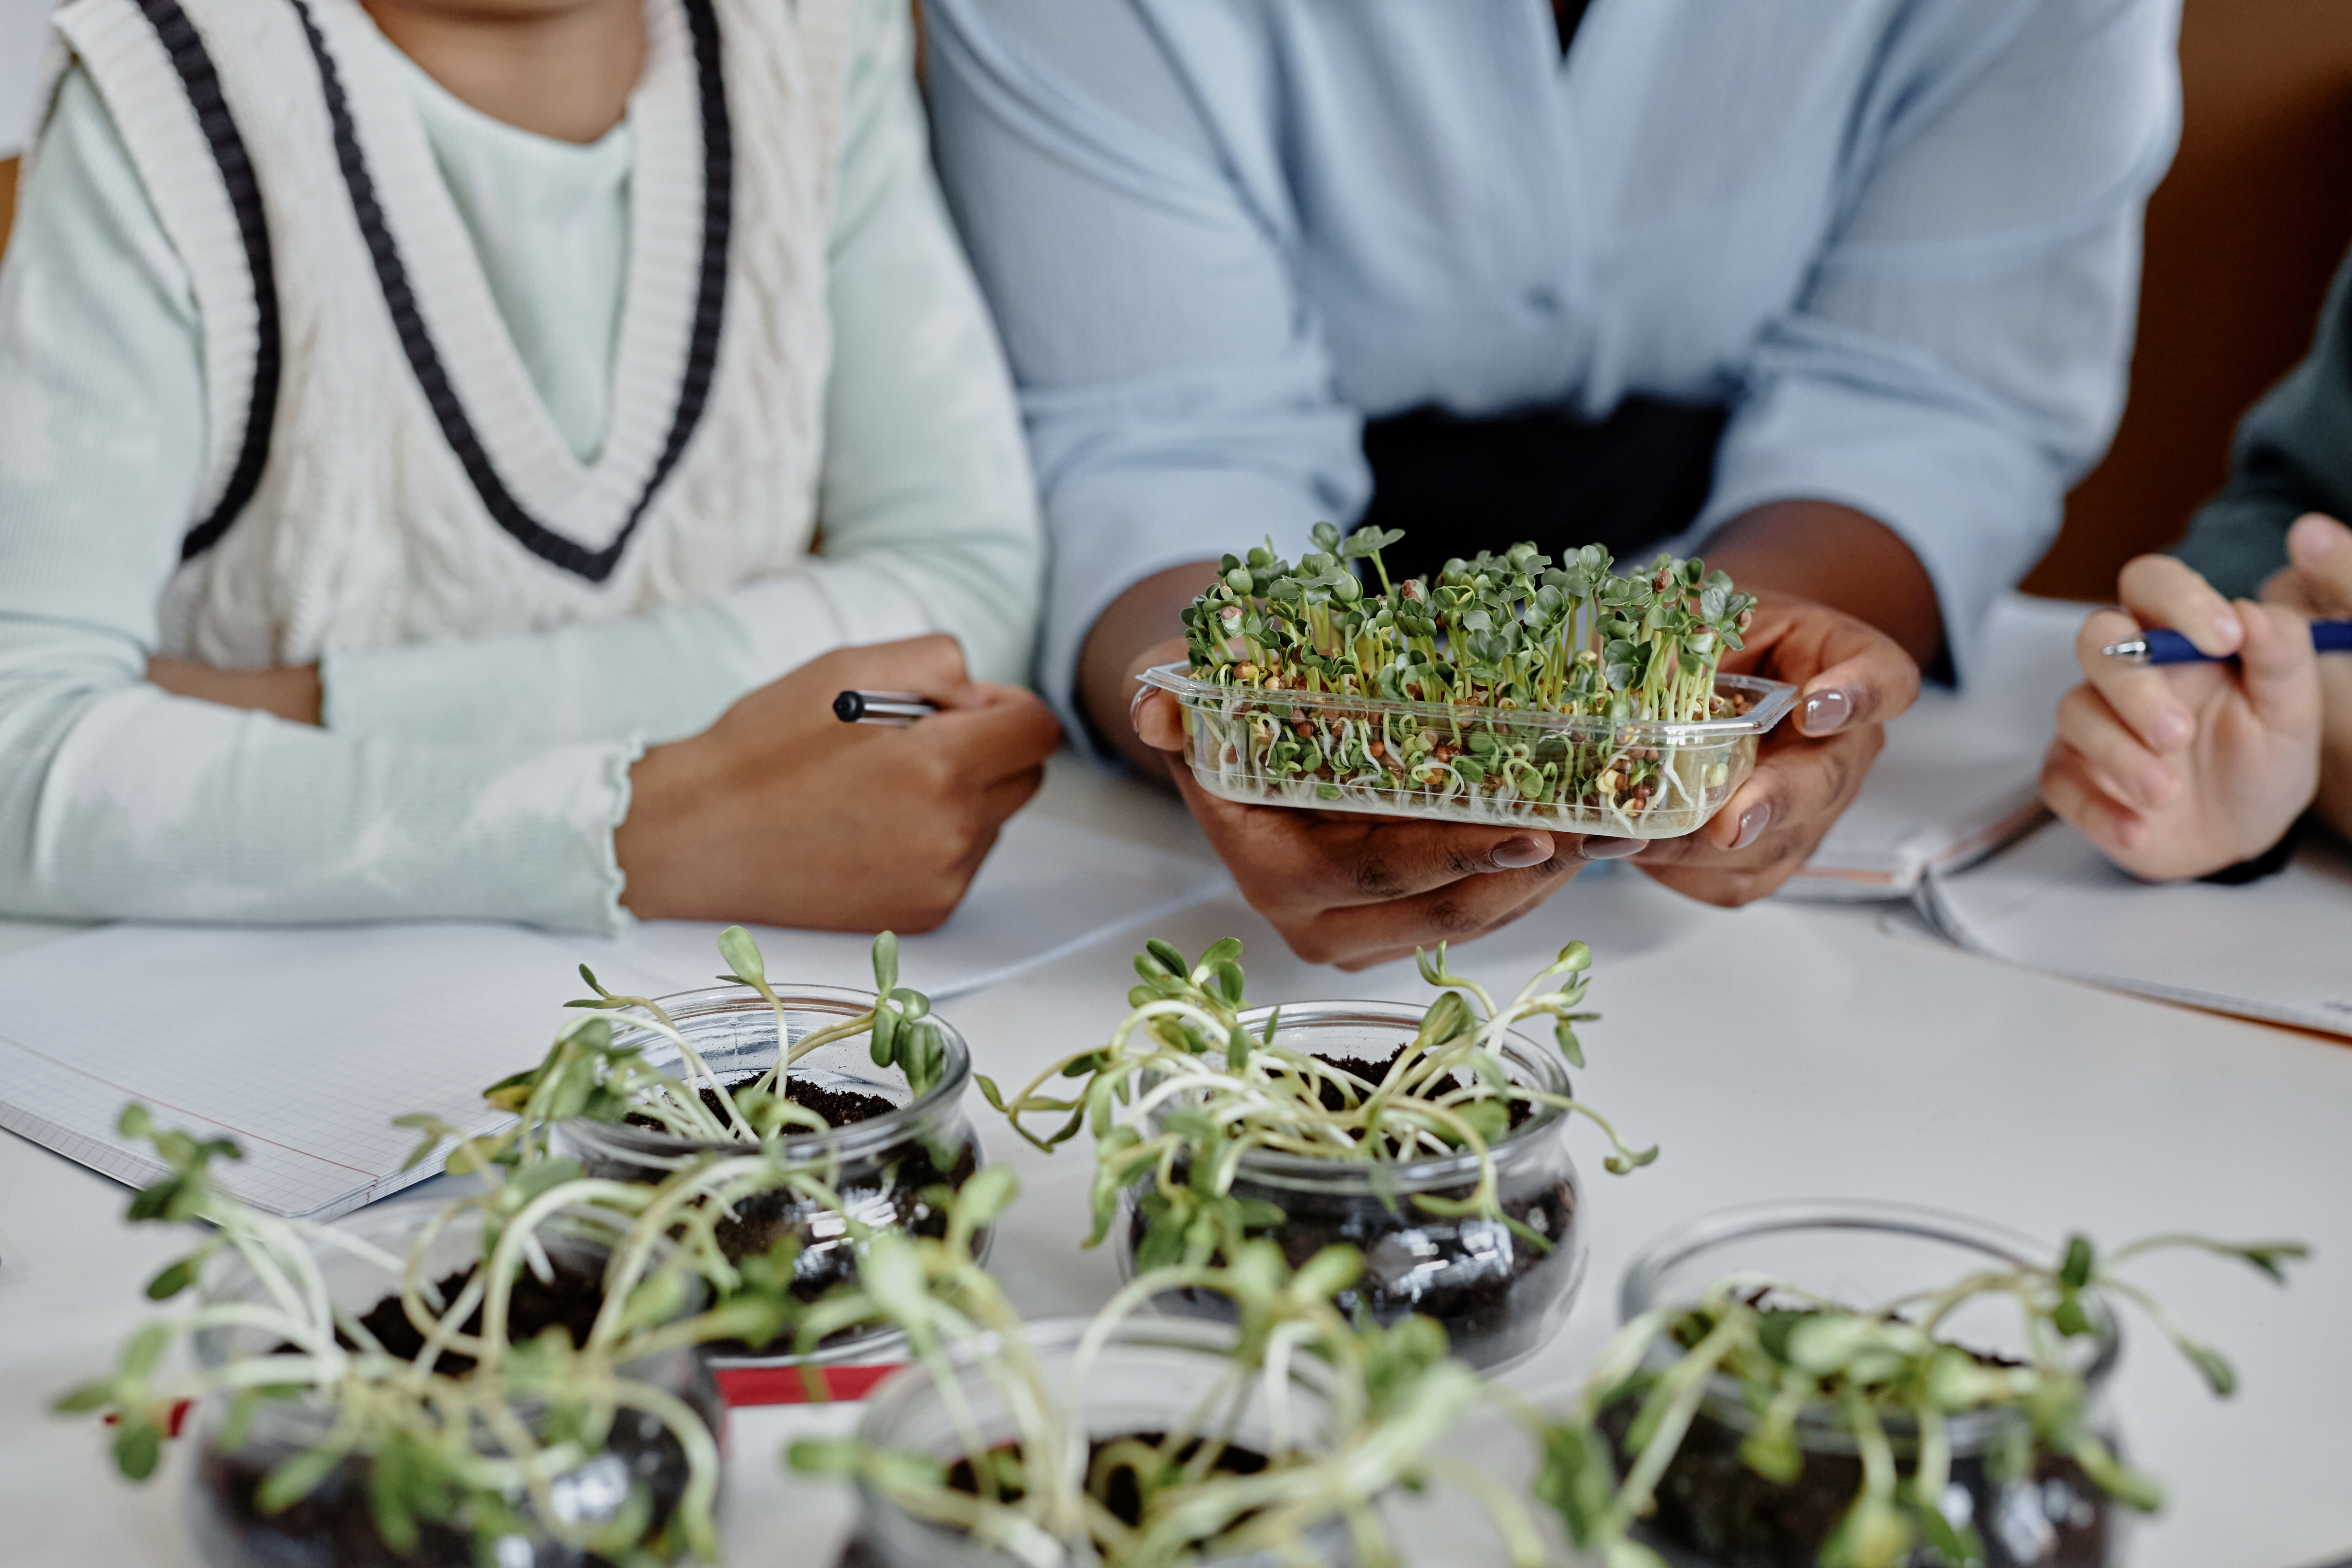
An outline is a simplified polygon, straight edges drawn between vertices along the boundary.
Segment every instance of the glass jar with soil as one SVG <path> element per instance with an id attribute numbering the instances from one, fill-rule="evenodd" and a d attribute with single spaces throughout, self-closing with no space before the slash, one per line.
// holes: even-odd
<path id="1" fill-rule="evenodd" d="M 782 1142 L 786 1160 L 813 1166 L 815 1177 L 843 1200 L 838 1209 L 796 1192 L 774 1189 L 740 1201 L 717 1228 L 717 1241 L 730 1261 L 764 1253 L 787 1236 L 801 1242 L 793 1290 L 806 1300 L 856 1277 L 856 1247 L 849 1223 L 935 1237 L 946 1234 L 946 1215 L 924 1195 L 932 1187 L 959 1188 L 982 1163 L 980 1144 L 961 1105 L 972 1068 L 966 1041 L 946 1020 L 930 1015 L 941 1040 L 943 1063 L 936 1081 L 917 1094 L 901 1065 L 875 1066 L 865 1034 L 826 1042 L 790 1064 L 782 1086 L 787 1099 L 829 1123 L 825 1133 L 788 1127 Z M 750 987 L 729 984 L 656 999 L 725 1089 L 751 1084 L 773 1068 L 779 1052 L 777 1009 Z M 579 1159 L 591 1177 L 652 1184 L 710 1153 L 748 1152 L 748 1147 L 676 1137 L 644 1117 L 623 1122 L 571 1120 L 555 1128 L 557 1147 Z M 787 1047 L 868 1011 L 873 993 L 798 984 L 778 990 Z M 824 1363 L 888 1358 L 897 1331 L 853 1329 L 828 1339 L 812 1359 Z M 622 1028 L 614 1043 L 639 1048 L 648 1065 L 683 1078 L 677 1044 L 653 1030 Z M 717 1366 L 764 1366 L 795 1360 L 782 1344 L 720 1346 L 706 1352 Z M 725 1120 L 717 1096 L 706 1086 L 702 1100 Z M 991 1239 L 984 1232 L 974 1242 L 983 1260 Z"/>
<path id="2" fill-rule="evenodd" d="M 1351 1244 L 1364 1255 L 1361 1279 L 1336 1299 L 1348 1313 L 1360 1306 L 1384 1325 L 1418 1312 L 1444 1325 L 1454 1355 L 1486 1371 L 1507 1366 L 1531 1355 L 1563 1326 L 1581 1280 L 1586 1251 L 1580 1229 L 1581 1182 L 1566 1143 L 1570 1114 L 1559 1105 L 1513 1101 L 1507 1132 L 1489 1144 L 1501 1210 L 1534 1237 L 1492 1217 L 1433 1214 L 1415 1199 L 1457 1202 L 1471 1198 L 1480 1177 L 1479 1160 L 1469 1152 L 1406 1160 L 1326 1159 L 1254 1148 L 1241 1155 L 1231 1194 L 1280 1208 L 1286 1220 L 1250 1231 L 1276 1238 L 1294 1268 L 1330 1244 Z M 1374 1086 L 1423 1025 L 1423 1010 L 1401 1004 L 1324 1001 L 1280 1006 L 1276 1044 L 1315 1057 Z M 1564 1099 L 1571 1090 L 1559 1051 L 1513 1032 L 1501 1044 L 1506 1071 L 1515 1084 Z M 1165 1312 L 1227 1321 L 1233 1309 L 1223 1296 L 1187 1289 L 1162 1293 L 1154 1303 Z M 1150 1178 L 1131 1188 L 1120 1264 L 1129 1279 L 1148 1225 L 1139 1203 Z M 1276 1010 L 1268 1007 L 1241 1014 L 1241 1025 L 1255 1032 Z"/>
<path id="3" fill-rule="evenodd" d="M 1158 1446 L 1171 1433 L 1211 1430 L 1224 1436 L 1213 1468 L 1217 1475 L 1261 1475 L 1272 1460 L 1293 1456 L 1321 1458 L 1332 1452 L 1334 1429 L 1328 1368 L 1309 1355 L 1293 1357 L 1285 1382 L 1286 1396 L 1278 1411 L 1265 1395 L 1264 1379 L 1234 1362 L 1234 1331 L 1222 1325 L 1149 1317 L 1121 1321 L 1079 1379 L 1078 1351 L 1091 1320 L 1048 1320 L 1027 1324 L 1023 1336 L 1047 1388 L 1056 1392 L 1073 1448 L 1083 1441 L 1087 1473 L 1102 1478 L 1089 1491 L 1130 1529 L 1142 1519 L 1139 1492 L 1111 1447 L 1132 1438 Z M 971 1435 L 997 1451 L 1016 1445 L 1020 1430 L 1004 1386 L 970 1356 L 959 1353 L 952 1393 L 944 1393 L 927 1367 L 911 1365 L 881 1386 L 869 1400 L 856 1436 L 872 1448 L 931 1455 L 949 1468 L 948 1487 L 969 1494 L 975 1485 Z M 919 1514 L 861 1477 L 859 1528 L 839 1560 L 839 1568 L 1011 1568 L 1018 1560 L 952 1525 Z M 1213 1541 L 1194 1542 L 1201 1561 L 1230 1568 L 1273 1568 L 1286 1561 L 1344 1565 L 1354 1562 L 1343 1524 L 1328 1519 L 1299 1532 L 1300 1555 L 1220 1553 Z M 1236 1379 L 1250 1380 L 1236 1397 Z"/>
<path id="4" fill-rule="evenodd" d="M 2047 1258 L 2049 1248 L 1994 1226 L 1923 1207 L 1859 1201 L 1758 1205 L 1704 1217 L 1660 1237 L 1631 1264 L 1621 1289 L 1621 1313 L 1628 1321 L 1653 1309 L 1697 1302 L 1709 1285 L 1752 1273 L 1858 1310 L 1948 1286 L 1976 1269 L 2032 1265 Z M 1857 1441 L 1828 1405 L 1806 1407 L 1795 1424 L 1802 1467 L 1787 1485 L 1768 1480 L 1744 1463 L 1738 1447 L 1758 1421 L 1731 1378 L 1717 1374 L 1656 1489 L 1656 1509 L 1633 1532 L 1678 1568 L 1774 1568 L 1812 1562 L 1863 1485 Z M 2119 1560 L 2120 1508 L 2071 1458 L 2032 1444 L 2024 1415 L 2009 1409 L 1979 1409 L 1946 1418 L 1951 1463 L 1940 1510 L 1955 1526 L 1972 1526 L 1985 1547 L 1984 1568 L 2098 1568 Z M 2028 1352 L 2013 1302 L 1982 1296 L 1937 1326 L 1937 1339 L 1962 1347 L 1983 1365 L 2019 1365 Z M 2116 1320 L 2102 1300 L 2086 1298 L 2093 1331 L 2066 1343 L 2084 1377 L 2094 1429 L 2107 1437 L 2099 1396 L 2119 1351 Z M 1916 1468 L 1918 1428 L 1899 1411 L 1881 1415 L 1901 1476 Z M 1604 1412 L 1600 1423 L 1626 1468 L 1622 1439 L 1637 1402 L 1627 1400 Z M 1922 1542 L 1904 1559 L 1906 1568 L 1942 1568 L 1947 1560 Z M 1674 1352 L 1664 1340 L 1651 1351 L 1651 1365 L 1663 1365 Z"/>
<path id="5" fill-rule="evenodd" d="M 336 1408 L 316 1394 L 260 1403 L 238 1442 L 227 1442 L 228 1401 L 209 1397 L 194 1415 L 196 1454 L 189 1516 L 200 1555 L 213 1568 L 473 1568 L 478 1560 L 469 1520 L 417 1520 L 418 1540 L 404 1552 L 385 1542 L 371 1502 L 375 1461 L 364 1455 L 346 1455 L 307 1496 L 275 1512 L 261 1506 L 259 1490 L 274 1468 L 320 1445 L 336 1425 Z M 652 1504 L 635 1547 L 671 1560 L 684 1553 L 655 1551 L 686 1491 L 689 1468 L 686 1449 L 660 1420 L 624 1407 L 598 1452 L 552 1476 L 547 1493 L 560 1525 L 583 1535 L 623 1517 L 638 1488 Z M 400 1267 L 442 1205 L 412 1202 L 380 1205 L 337 1222 L 335 1230 L 373 1252 L 314 1246 L 320 1278 L 329 1300 L 354 1316 L 394 1356 L 414 1357 L 425 1342 L 402 1308 Z M 509 1341 L 519 1345 L 558 1325 L 583 1344 L 603 1303 L 609 1221 L 590 1215 L 570 1235 L 560 1216 L 539 1228 L 548 1275 L 525 1268 L 511 1292 Z M 690 1349 L 679 1349 L 624 1364 L 616 1373 L 685 1404 L 714 1436 L 724 1433 L 724 1409 L 710 1373 Z M 529 1491 L 518 1485 L 508 1497 L 519 1529 L 496 1537 L 492 1559 L 501 1568 L 599 1568 L 610 1560 L 548 1533 Z M 467 1285 L 483 1252 L 478 1216 L 468 1214 L 442 1227 L 425 1251 L 421 1276 L 446 1303 Z M 194 1354 L 208 1368 L 282 1349 L 250 1329 L 213 1328 L 195 1335 Z M 206 1284 L 208 1300 L 261 1300 L 261 1284 L 240 1261 Z M 552 1442 L 542 1408 L 520 1400 L 509 1406 L 539 1442 Z M 460 1378 L 476 1365 L 468 1356 L 444 1352 L 434 1370 Z M 507 1452 L 488 1429 L 476 1427 L 475 1451 L 492 1457 Z M 464 1328 L 479 1332 L 479 1309 Z"/>

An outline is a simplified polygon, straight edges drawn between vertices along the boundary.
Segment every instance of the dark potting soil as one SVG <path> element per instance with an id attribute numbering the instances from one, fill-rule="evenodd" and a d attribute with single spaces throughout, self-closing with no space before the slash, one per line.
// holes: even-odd
<path id="1" fill-rule="evenodd" d="M 1132 1468 L 1123 1463 L 1104 1477 L 1097 1469 L 1105 1451 L 1118 1443 L 1135 1442 L 1155 1446 L 1166 1441 L 1166 1432 L 1139 1432 L 1092 1440 L 1088 1453 L 1089 1487 L 1108 1511 L 1131 1529 L 1139 1525 L 1143 1518 L 1143 1493 Z M 1260 1474 L 1270 1465 L 1266 1455 L 1235 1444 L 1223 1447 L 1212 1467 L 1212 1474 L 1240 1477 Z M 974 1469 L 969 1457 L 957 1459 L 949 1468 L 945 1484 L 950 1489 L 977 1497 L 979 1490 Z M 1189 1462 L 1201 1450 L 1201 1439 L 1194 1438 L 1179 1447 L 1176 1463 Z M 1017 1500 L 1023 1494 L 1019 1488 L 1004 1488 L 999 1494 L 1006 1500 Z M 992 1452 L 1018 1454 L 1017 1445 L 1003 1445 Z"/>
<path id="2" fill-rule="evenodd" d="M 1446 1218 L 1425 1213 L 1402 1194 L 1392 1208 L 1373 1196 L 1308 1192 L 1253 1183 L 1245 1171 L 1233 1184 L 1233 1195 L 1271 1202 L 1287 1216 L 1280 1226 L 1253 1228 L 1250 1235 L 1273 1237 L 1294 1268 L 1330 1245 L 1352 1244 L 1365 1255 L 1360 1281 L 1334 1299 L 1351 1316 L 1360 1305 L 1383 1325 L 1417 1313 L 1435 1319 L 1447 1330 L 1453 1354 L 1483 1368 L 1508 1361 L 1543 1342 L 1556 1326 L 1552 1309 L 1574 1279 L 1577 1194 L 1562 1163 L 1499 1179 L 1502 1212 L 1551 1243 L 1547 1249 L 1483 1217 Z M 1213 1293 L 1184 1289 L 1158 1298 L 1163 1310 L 1222 1321 L 1234 1317 L 1229 1300 Z M 1381 1061 L 1317 1058 L 1376 1084 L 1405 1047 Z M 1129 1247 L 1139 1244 L 1149 1226 L 1139 1209 L 1129 1215 Z M 1528 1101 L 1512 1103 L 1510 1126 L 1516 1131 L 1534 1113 Z M 1459 1200 L 1470 1196 L 1475 1180 L 1430 1195 Z M 1322 1090 L 1327 1106 L 1339 1109 L 1337 1089 L 1327 1084 Z M 1456 1087 L 1450 1074 L 1434 1093 Z"/>
<path id="3" fill-rule="evenodd" d="M 520 1270 L 509 1289 L 509 1342 L 523 1342 L 557 1325 L 567 1331 L 574 1346 L 585 1343 L 604 1300 L 601 1277 L 556 1260 L 550 1281 L 541 1281 L 529 1268 Z M 425 1336 L 409 1319 L 398 1295 L 387 1295 L 359 1320 L 393 1356 L 411 1360 L 423 1350 Z M 435 1282 L 442 1303 L 453 1302 L 474 1276 L 476 1268 L 470 1265 Z M 474 1358 L 446 1350 L 436 1359 L 435 1369 L 446 1376 L 462 1376 L 475 1367 Z M 468 1335 L 480 1333 L 483 1310 L 478 1305 L 461 1327 Z M 357 1348 L 340 1330 L 337 1340 L 347 1349 Z"/>
<path id="4" fill-rule="evenodd" d="M 979 1167 L 979 1142 L 968 1133 L 950 1152 L 912 1136 L 879 1153 L 845 1158 L 831 1184 L 862 1224 L 935 1238 L 946 1235 L 947 1213 L 923 1195 L 929 1188 L 958 1189 Z M 855 1246 L 839 1223 L 819 1223 L 830 1211 L 793 1192 L 772 1190 L 741 1198 L 714 1229 L 715 1240 L 730 1261 L 766 1253 L 787 1236 L 800 1239 L 793 1289 L 803 1300 L 814 1300 L 835 1286 L 856 1279 Z M 802 1079 L 787 1079 L 786 1097 L 844 1128 L 900 1109 L 881 1096 L 818 1087 Z M 583 1159 L 587 1175 L 641 1184 L 658 1182 L 668 1173 L 623 1158 L 592 1154 Z M 782 1345 L 760 1347 L 728 1342 L 709 1347 L 721 1356 L 782 1352 Z M 725 1114 L 713 1089 L 704 1088 L 701 1097 L 716 1114 Z M 852 1329 L 827 1338 L 830 1345 L 870 1331 Z M 730 1089 L 755 1079 L 757 1073 L 743 1073 L 729 1080 Z M 647 1126 L 649 1120 L 631 1116 L 630 1122 Z"/>
<path id="5" fill-rule="evenodd" d="M 1738 1450 L 1745 1434 L 1702 1408 L 1695 1416 L 1656 1489 L 1656 1510 L 1635 1526 L 1635 1534 L 1680 1568 L 1779 1568 L 1790 1563 L 1811 1563 L 1861 1489 L 1862 1463 L 1856 1455 L 1804 1450 L 1798 1476 L 1786 1485 L 1770 1481 L 1747 1466 Z M 1956 1454 L 1951 1460 L 1944 1512 L 1951 1518 L 1958 1489 L 1986 1550 L 1981 1568 L 2105 1568 L 2111 1552 L 2113 1504 L 2074 1459 L 2035 1447 L 2027 1473 L 2000 1480 L 1990 1475 L 1983 1455 Z M 1621 1477 L 1633 1462 L 1622 1443 L 1641 1401 L 1628 1396 L 1601 1413 L 1599 1424 L 1611 1443 Z M 1944 1568 L 1945 1559 L 1922 1543 L 1905 1561 L 1906 1568 Z M 2006 1356 L 1970 1350 L 1976 1361 L 1990 1367 L 2021 1364 Z M 1896 1469 L 1907 1478 L 1916 1467 L 1913 1455 L 1898 1446 Z"/>
<path id="6" fill-rule="evenodd" d="M 785 1099 L 791 1103 L 809 1110 L 823 1118 L 830 1127 L 841 1128 L 882 1116 L 899 1108 L 883 1096 L 822 1087 L 803 1078 L 786 1076 Z M 728 1107 L 717 1088 L 706 1086 L 698 1093 L 705 1107 L 723 1122 L 728 1118 Z M 650 1116 L 634 1112 L 625 1119 L 627 1124 L 657 1131 L 663 1131 L 661 1124 Z M 727 1080 L 724 1087 L 728 1091 L 756 1080 L 762 1072 L 740 1073 Z"/>
<path id="7" fill-rule="evenodd" d="M 1409 1041 L 1385 1058 L 1372 1060 L 1317 1055 L 1311 1058 L 1356 1078 L 1365 1086 L 1358 1093 L 1359 1103 L 1384 1080 L 1399 1060 L 1412 1048 Z M 1324 1109 L 1337 1112 L 1348 1108 L 1340 1086 L 1321 1079 L 1317 1089 Z M 1434 1099 L 1465 1087 L 1451 1072 L 1417 1091 L 1422 1097 Z M 1515 1099 L 1508 1106 L 1508 1129 L 1515 1131 L 1535 1113 L 1532 1102 Z"/>

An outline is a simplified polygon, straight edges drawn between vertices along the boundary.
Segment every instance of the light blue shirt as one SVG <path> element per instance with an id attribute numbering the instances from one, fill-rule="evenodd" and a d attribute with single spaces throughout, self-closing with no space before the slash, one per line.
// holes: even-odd
<path id="1" fill-rule="evenodd" d="M 1042 679 L 1066 715 L 1077 647 L 1109 601 L 1147 574 L 1272 537 L 1295 558 L 1317 519 L 1355 520 L 1370 496 L 1360 421 L 1430 404 L 1471 416 L 1552 404 L 1601 416 L 1629 394 L 1730 404 L 1712 494 L 1687 543 L 1763 502 L 1810 498 L 1852 505 L 1895 529 L 1929 569 L 1961 669 L 1992 597 L 2031 566 L 2054 532 L 2064 491 L 2101 453 L 2120 411 L 2135 315 L 2140 209 L 2177 142 L 2176 0 L 1596 0 L 1564 60 L 1545 0 L 926 0 L 936 147 L 950 197 L 1021 383 L 1053 549 Z"/>

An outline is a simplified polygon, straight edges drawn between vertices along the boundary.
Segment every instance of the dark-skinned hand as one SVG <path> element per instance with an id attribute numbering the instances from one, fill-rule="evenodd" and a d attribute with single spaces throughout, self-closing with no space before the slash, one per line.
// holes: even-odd
<path id="1" fill-rule="evenodd" d="M 1888 637 L 1853 616 L 1789 595 L 1763 592 L 1743 651 L 1727 657 L 1723 668 L 1796 684 L 1801 689 L 1795 711 L 1762 739 L 1755 772 L 1706 826 L 1684 837 L 1647 841 L 1589 837 L 1580 848 L 1585 858 L 1625 858 L 1661 883 L 1690 897 L 1723 907 L 1740 906 L 1772 892 L 1799 869 L 1856 794 L 1884 742 L 1883 724 L 1909 707 L 1917 696 L 1921 678 L 1916 661 Z"/>

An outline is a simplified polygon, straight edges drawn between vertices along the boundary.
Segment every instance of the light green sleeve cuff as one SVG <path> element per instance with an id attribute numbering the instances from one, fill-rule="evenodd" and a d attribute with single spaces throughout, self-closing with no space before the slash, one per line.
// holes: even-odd
<path id="1" fill-rule="evenodd" d="M 0 622 L 0 913 L 28 918 L 258 921 L 482 918 L 613 934 L 627 926 L 613 835 L 629 809 L 629 769 L 640 749 L 633 743 L 435 745 L 341 735 L 248 711 L 171 697 L 137 680 L 137 650 L 111 637 Z"/>

